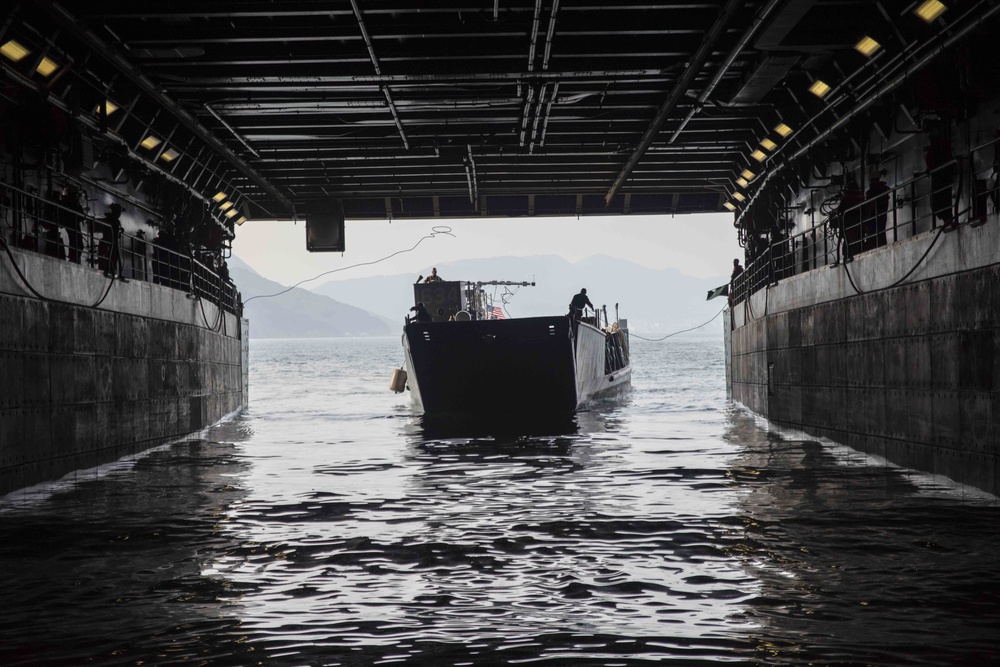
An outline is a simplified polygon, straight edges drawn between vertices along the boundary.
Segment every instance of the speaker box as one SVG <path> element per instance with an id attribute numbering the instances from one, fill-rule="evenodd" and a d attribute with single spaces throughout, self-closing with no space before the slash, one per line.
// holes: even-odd
<path id="1" fill-rule="evenodd" d="M 342 203 L 337 199 L 332 202 L 326 202 L 321 206 L 311 207 L 306 213 L 306 247 L 309 252 L 343 252 L 345 248 L 345 220 Z"/>

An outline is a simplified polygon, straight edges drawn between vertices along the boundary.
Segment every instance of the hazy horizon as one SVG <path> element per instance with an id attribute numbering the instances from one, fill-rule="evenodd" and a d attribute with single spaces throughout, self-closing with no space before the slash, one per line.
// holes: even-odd
<path id="1" fill-rule="evenodd" d="M 425 274 L 431 266 L 466 260 L 510 257 L 515 258 L 557 256 L 573 264 L 598 255 L 628 261 L 641 267 L 656 270 L 673 268 L 686 276 L 704 279 L 729 275 L 734 257 L 743 257 L 730 214 L 707 214 L 679 216 L 623 216 L 603 218 L 534 218 L 463 220 L 347 221 L 345 253 L 309 253 L 305 248 L 305 223 L 250 221 L 238 228 L 232 253 L 262 276 L 287 287 L 331 271 L 328 275 L 302 286 L 306 289 L 330 281 L 405 274 Z"/>

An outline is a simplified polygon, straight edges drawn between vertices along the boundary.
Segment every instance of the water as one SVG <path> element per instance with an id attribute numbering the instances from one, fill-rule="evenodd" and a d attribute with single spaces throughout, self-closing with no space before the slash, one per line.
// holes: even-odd
<path id="1" fill-rule="evenodd" d="M 73 483 L 16 494 L 0 503 L 0 665 L 633 665 L 663 663 L 946 665 L 1000 662 L 1000 508 L 996 499 L 794 434 L 779 434 L 726 401 L 721 341 L 674 340 L 656 344 L 632 340 L 636 367 L 630 399 L 579 414 L 571 423 L 515 425 L 500 405 L 490 417 L 470 424 L 430 423 L 413 414 L 406 396 L 387 392 L 391 370 L 402 362 L 400 341 L 374 340 L 252 341 L 251 406 L 245 413 L 192 439 L 78 477 Z"/>

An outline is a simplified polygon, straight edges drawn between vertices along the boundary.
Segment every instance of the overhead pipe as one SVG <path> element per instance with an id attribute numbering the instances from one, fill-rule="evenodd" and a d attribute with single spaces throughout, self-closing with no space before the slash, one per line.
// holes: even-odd
<path id="1" fill-rule="evenodd" d="M 531 136 L 528 153 L 533 153 L 534 148 L 538 134 L 539 125 L 545 105 L 546 95 L 548 91 L 548 82 L 542 85 L 535 108 L 534 119 L 532 126 Z"/>
<path id="2" fill-rule="evenodd" d="M 344 76 L 323 76 L 323 82 L 332 85 L 324 86 L 311 86 L 318 89 L 347 90 L 351 92 L 375 85 L 393 85 L 403 87 L 395 84 L 459 83 L 478 82 L 488 83 L 514 81 L 521 82 L 526 77 L 523 72 L 503 72 L 475 73 L 405 74 L 356 75 Z M 308 76 L 208 77 L 182 77 L 176 76 L 171 78 L 174 84 L 187 84 L 193 87 L 186 90 L 202 90 L 210 84 L 234 84 L 269 83 L 296 85 L 291 90 L 301 90 L 301 84 L 317 84 L 317 78 Z M 643 68 L 639 69 L 595 70 L 576 70 L 552 72 L 530 72 L 531 79 L 597 79 L 601 80 L 618 77 L 633 78 L 668 79 L 663 68 Z M 272 91 L 276 86 L 264 87 Z"/>
<path id="3" fill-rule="evenodd" d="M 541 11 L 542 9 L 542 0 L 536 0 L 533 18 L 527 67 L 529 78 L 533 73 L 537 47 L 537 40 L 539 32 Z M 523 148 L 525 141 L 528 121 L 535 93 L 535 87 L 529 82 L 527 82 L 528 90 L 522 113 L 521 126 L 521 131 L 519 137 L 519 146 Z M 521 76 L 518 76 L 518 96 L 520 97 Z"/>
<path id="4" fill-rule="evenodd" d="M 478 211 L 478 182 L 475 163 L 471 146 L 471 144 L 467 144 L 468 158 L 468 163 L 467 167 L 470 171 L 470 181 L 471 187 L 470 194 L 471 202 Z"/>
<path id="5" fill-rule="evenodd" d="M 350 0 L 356 18 L 368 51 L 373 66 L 377 75 L 382 76 L 381 68 L 369 34 L 365 25 L 361 11 L 356 0 Z M 388 85 L 380 85 L 405 149 L 409 150 L 410 146 L 407 136 L 400 120 L 398 112 L 390 92 Z"/>
<path id="6" fill-rule="evenodd" d="M 542 72 L 548 71 L 557 18 L 557 14 L 559 9 L 559 0 L 553 0 L 549 23 L 546 36 L 546 41 L 542 65 Z M 538 133 L 539 124 L 542 118 L 547 116 L 548 109 L 551 109 L 551 102 L 554 97 L 554 92 L 547 106 L 545 103 L 545 99 L 548 83 L 544 84 L 538 98 L 537 103 L 531 141 L 529 147 L 529 153 L 532 153 Z M 547 117 L 544 124 L 547 125 Z M 555 85 L 558 86 L 558 79 Z"/>
<path id="7" fill-rule="evenodd" d="M 609 206 L 620 188 L 636 166 L 679 101 L 686 93 L 701 67 L 711 53 L 717 41 L 736 12 L 744 3 L 740 0 L 728 0 L 725 7 L 696 52 L 690 63 L 649 126 L 637 146 L 605 196 L 605 205 Z"/>
<path id="8" fill-rule="evenodd" d="M 226 121 L 211 107 L 211 105 L 206 103 L 204 106 L 209 112 L 215 118 L 227 129 L 232 133 L 234 137 L 240 141 L 255 157 L 260 158 L 259 153 L 249 144 L 245 138 L 241 135 Z"/>
<path id="9" fill-rule="evenodd" d="M 958 42 L 971 32 L 1000 11 L 1000 4 L 993 0 L 981 0 L 976 5 L 964 13 L 956 23 L 966 18 L 982 7 L 987 6 L 986 11 L 953 34 L 900 74 L 863 100 L 843 116 L 839 116 L 833 124 L 804 145 L 791 156 L 779 164 L 767 174 L 734 223 L 737 227 L 756 199 L 761 195 L 764 185 L 788 164 L 799 159 L 861 113 L 903 84 L 933 61 L 944 51 Z"/>
<path id="10" fill-rule="evenodd" d="M 741 38 L 731 51 L 713 78 L 699 96 L 697 103 L 683 120 L 666 143 L 673 143 L 704 104 L 737 58 L 752 38 L 758 29 L 768 17 L 781 0 L 771 0 L 756 16 Z"/>
<path id="11" fill-rule="evenodd" d="M 551 109 L 553 104 L 556 100 L 558 94 L 559 82 L 556 82 L 544 115 L 544 121 L 540 138 L 539 139 L 539 146 L 544 146 L 545 138 L 547 132 L 547 128 L 551 114 Z"/>
<path id="12" fill-rule="evenodd" d="M 59 23 L 94 51 L 98 53 L 121 74 L 125 76 L 130 82 L 172 114 L 190 131 L 224 157 L 241 173 L 259 186 L 279 203 L 290 211 L 294 210 L 294 206 L 289 199 L 265 178 L 239 157 L 144 75 L 122 57 L 112 51 L 108 45 L 63 8 L 50 0 L 34 0 Z"/>

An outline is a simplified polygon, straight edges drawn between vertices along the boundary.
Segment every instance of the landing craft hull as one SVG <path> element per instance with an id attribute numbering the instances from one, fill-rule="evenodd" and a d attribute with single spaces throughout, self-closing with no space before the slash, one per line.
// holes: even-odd
<path id="1" fill-rule="evenodd" d="M 585 406 L 593 399 L 621 394 L 630 386 L 631 365 L 611 373 L 605 373 L 605 334 L 586 323 L 579 323 L 575 337 L 567 317 L 540 317 L 520 319 L 452 322 L 410 323 L 405 327 L 403 339 L 410 392 L 416 406 L 426 414 L 472 414 L 503 410 L 505 415 L 569 412 Z"/>

